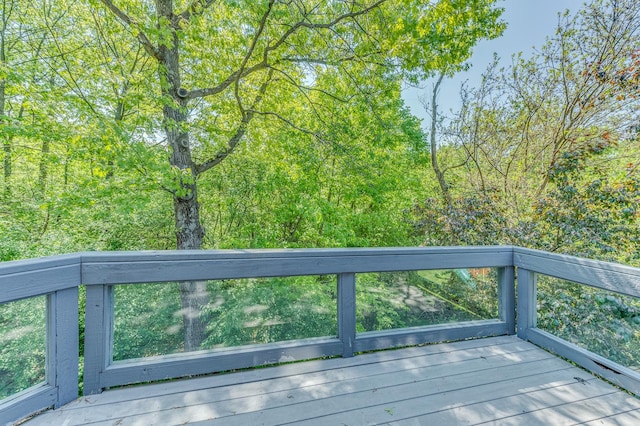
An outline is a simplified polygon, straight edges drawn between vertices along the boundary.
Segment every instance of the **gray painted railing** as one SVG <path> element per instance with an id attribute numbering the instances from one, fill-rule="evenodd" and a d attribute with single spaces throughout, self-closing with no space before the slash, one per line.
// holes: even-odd
<path id="1" fill-rule="evenodd" d="M 84 253 L 0 264 L 0 304 L 43 295 L 47 297 L 47 371 L 45 383 L 0 401 L 0 423 L 10 422 L 46 407 L 57 407 L 77 398 L 78 387 L 78 286 L 86 286 L 85 344 L 83 385 L 85 394 L 97 393 L 108 387 L 229 370 L 279 362 L 333 356 L 353 356 L 356 352 L 433 342 L 516 333 L 514 270 L 517 266 L 519 275 L 517 333 L 522 338 L 548 348 L 574 361 L 636 393 L 640 393 L 640 376 L 632 371 L 535 328 L 536 322 L 536 296 L 535 274 L 540 273 L 633 296 L 640 297 L 640 269 L 524 249 L 503 246 L 497 247 L 261 250 Z M 113 286 L 117 284 L 139 285 L 152 282 L 316 275 L 337 275 L 338 332 L 336 338 L 317 338 L 194 352 L 112 363 Z M 493 267 L 498 269 L 499 319 L 373 332 L 356 333 L 356 274 L 374 272 Z"/>
<path id="2" fill-rule="evenodd" d="M 45 383 L 0 401 L 0 424 L 8 423 L 47 407 L 58 407 L 78 397 L 78 287 L 81 281 L 81 255 L 69 255 L 38 259 L 0 263 L 0 304 L 38 296 L 46 296 L 47 300 L 46 354 Z"/>
<path id="3" fill-rule="evenodd" d="M 640 373 L 580 347 L 536 327 L 537 300 L 536 295 L 537 288 L 536 275 L 541 274 L 633 297 L 640 298 L 640 269 L 607 262 L 603 262 L 533 250 L 514 247 L 513 265 L 517 267 L 518 287 L 517 313 L 518 317 L 517 332 L 518 336 L 568 359 L 619 386 L 640 396 Z"/>

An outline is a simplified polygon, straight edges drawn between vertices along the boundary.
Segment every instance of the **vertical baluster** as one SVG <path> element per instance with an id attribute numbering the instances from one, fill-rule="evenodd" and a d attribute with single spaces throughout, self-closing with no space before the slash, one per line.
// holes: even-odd
<path id="1" fill-rule="evenodd" d="M 79 340 L 78 333 L 78 287 L 62 290 L 49 295 L 47 301 L 47 382 L 57 388 L 57 396 L 55 406 L 57 408 L 76 399 L 78 394 L 78 344 Z"/>
<path id="2" fill-rule="evenodd" d="M 523 339 L 527 339 L 527 331 L 531 328 L 535 328 L 537 321 L 537 294 L 536 273 L 519 267 L 518 272 L 518 279 L 517 316 L 517 336 Z"/>
<path id="3" fill-rule="evenodd" d="M 111 364 L 113 317 L 113 287 L 106 285 L 87 285 L 86 290 L 85 340 L 84 379 L 84 395 L 100 393 L 102 389 L 100 381 L 100 374 Z"/>
<path id="4" fill-rule="evenodd" d="M 498 306 L 499 318 L 507 323 L 509 332 L 509 334 L 515 334 L 515 285 L 514 270 L 513 266 L 498 268 Z"/>
<path id="5" fill-rule="evenodd" d="M 355 273 L 343 273 L 338 275 L 338 298 L 337 302 L 338 318 L 338 336 L 343 344 L 343 357 L 352 357 L 354 354 L 354 347 L 356 332 L 356 305 L 355 282 Z"/>

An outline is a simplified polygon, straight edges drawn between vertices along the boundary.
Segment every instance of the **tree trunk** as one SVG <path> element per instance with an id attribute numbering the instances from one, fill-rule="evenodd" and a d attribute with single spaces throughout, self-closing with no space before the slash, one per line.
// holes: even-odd
<path id="1" fill-rule="evenodd" d="M 3 166 L 4 174 L 4 189 L 5 195 L 9 196 L 10 184 L 9 180 L 11 175 L 11 146 L 8 138 L 2 141 L 4 156 L 4 162 Z M 3 3 L 1 14 L 2 19 L 0 31 L 0 65 L 3 68 L 7 68 L 6 45 L 5 41 L 7 24 L 8 20 L 6 4 Z M 6 123 L 5 111 L 6 105 L 6 81 L 4 78 L 0 80 L 0 126 Z"/>
<path id="2" fill-rule="evenodd" d="M 440 168 L 437 156 L 437 120 L 438 116 L 437 109 L 437 96 L 439 89 L 444 77 L 444 73 L 441 73 L 433 89 L 431 108 L 431 126 L 430 139 L 431 161 L 432 166 L 441 190 L 444 200 L 450 209 L 452 206 L 452 200 L 450 195 L 448 186 L 445 179 L 444 173 Z"/>
<path id="3" fill-rule="evenodd" d="M 4 191 L 6 196 L 10 196 L 10 179 L 12 172 L 11 144 L 9 136 L 6 136 L 2 142 L 4 154 L 3 163 Z M 5 99 L 6 84 L 4 81 L 0 81 L 0 124 L 6 124 L 5 111 Z"/>
<path id="4" fill-rule="evenodd" d="M 165 104 L 163 108 L 163 124 L 170 152 L 170 163 L 180 174 L 173 189 L 174 213 L 177 241 L 176 245 L 178 250 L 201 249 L 204 231 L 200 221 L 196 171 L 193 163 L 187 127 L 187 100 L 181 96 L 179 41 L 175 29 L 171 27 L 172 35 L 171 41 L 158 47 L 159 65 L 158 70 Z M 209 299 L 206 289 L 206 283 L 198 281 L 180 282 L 180 292 L 184 332 L 184 351 L 191 351 L 199 349 L 206 335 L 206 325 L 201 316 L 202 308 L 207 305 Z M 158 0 L 156 4 L 158 17 L 158 26 L 169 25 L 173 16 L 173 5 L 171 0 Z"/>
<path id="5" fill-rule="evenodd" d="M 50 151 L 50 141 L 45 137 L 42 142 L 41 149 L 41 157 L 39 163 L 39 173 L 37 185 L 37 193 L 40 199 L 44 199 L 45 194 L 48 175 L 48 159 Z"/>

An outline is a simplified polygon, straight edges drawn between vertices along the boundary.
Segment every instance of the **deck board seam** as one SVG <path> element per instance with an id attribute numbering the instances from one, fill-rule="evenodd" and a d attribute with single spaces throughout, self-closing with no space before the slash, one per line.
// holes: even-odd
<path id="1" fill-rule="evenodd" d="M 321 368 L 321 363 L 307 370 L 289 372 L 285 371 L 274 374 L 270 374 L 265 377 L 256 377 L 239 381 L 224 384 L 204 383 L 200 386 L 190 386 L 186 389 L 178 389 L 167 392 L 158 393 L 151 396 L 147 395 L 138 398 L 126 399 L 126 401 L 132 401 L 167 396 L 189 392 L 196 392 L 200 390 L 221 389 L 247 384 L 252 384 L 274 380 L 284 379 L 302 374 L 318 374 L 356 367 L 377 366 L 384 364 L 396 362 L 405 362 L 410 360 L 450 354 L 456 352 L 469 352 L 475 350 L 480 351 L 487 348 L 492 349 L 494 345 L 489 346 L 482 346 L 468 350 L 462 350 L 439 353 L 428 353 L 421 356 L 400 357 L 388 360 L 363 362 L 355 365 L 351 364 L 336 365 L 329 368 Z M 77 405 L 62 408 L 69 411 L 84 408 L 80 405 L 85 400 L 93 406 L 101 406 L 121 402 L 120 400 L 103 402 L 99 401 L 101 395 L 85 397 L 72 403 Z M 483 355 L 487 358 L 505 356 L 530 352 L 541 351 L 548 355 L 547 360 L 557 357 L 530 344 L 515 351 L 511 351 L 500 354 Z M 449 366 L 456 363 L 467 362 L 475 358 L 470 358 L 453 362 L 443 361 L 429 366 Z M 227 375 L 249 373 L 258 370 L 225 373 Z M 209 379 L 215 380 L 217 376 L 201 377 L 205 381 Z M 121 390 L 135 389 L 143 384 L 127 388 Z M 117 392 L 121 389 L 114 389 L 106 392 Z M 407 368 L 403 367 L 398 369 L 406 372 Z M 283 366 L 275 366 L 270 368 L 277 369 Z M 185 382 L 190 379 L 180 379 Z M 159 386 L 157 383 L 150 386 Z M 302 361 L 301 365 L 306 364 Z"/>
<path id="2" fill-rule="evenodd" d="M 144 396 L 124 401 L 114 401 L 106 403 L 89 403 L 94 407 L 106 406 L 115 404 L 164 398 L 168 398 L 174 395 L 181 395 L 185 393 L 194 393 L 202 391 L 207 391 L 215 389 L 234 388 L 238 385 L 247 385 L 274 381 L 285 380 L 291 376 L 280 376 L 269 379 L 265 379 L 248 382 L 239 382 L 235 384 L 220 386 L 203 387 L 202 389 L 191 389 L 187 391 L 182 391 L 150 396 Z M 399 365 L 394 370 L 378 372 L 379 373 L 357 375 L 356 379 L 358 380 L 397 373 L 401 373 L 420 370 L 440 367 L 455 368 L 455 366 L 475 361 L 479 358 L 472 357 L 467 359 L 459 360 L 452 362 L 443 361 L 435 364 L 424 365 L 411 368 L 407 368 Z M 460 373 L 443 373 L 438 375 L 434 375 L 418 381 L 424 381 L 437 379 L 447 377 L 449 378 L 471 373 L 469 371 Z M 300 389 L 313 386 L 335 384 L 346 380 L 337 378 L 307 386 L 287 389 L 287 390 Z M 546 357 L 537 359 L 524 361 L 520 361 L 521 365 L 545 361 L 557 358 L 545 352 Z M 309 373 L 321 376 L 328 372 L 335 372 L 339 370 L 348 370 L 350 367 L 337 368 Z M 68 412 L 75 410 L 83 410 L 85 407 L 78 405 L 73 407 L 65 407 L 61 409 Z M 497 359 L 501 357 L 506 358 L 508 354 L 486 355 L 485 360 L 492 358 Z M 474 370 L 474 372 L 487 371 L 498 368 L 495 366 L 490 366 Z M 252 395 L 247 395 L 237 398 L 220 399 L 211 402 L 219 402 L 248 397 Z M 537 347 L 530 350 L 523 350 L 515 353 L 520 354 L 528 352 L 537 352 Z M 253 395 L 253 396 L 270 394 L 275 392 L 261 392 Z M 398 359 L 393 361 L 401 363 L 405 359 Z M 364 364 L 356 367 L 365 367 L 370 364 Z M 280 392 L 285 390 L 275 391 Z"/>
<path id="3" fill-rule="evenodd" d="M 319 419 L 323 417 L 333 416 L 337 414 L 342 414 L 380 407 L 382 404 L 371 404 L 373 405 L 363 406 L 349 410 L 336 411 L 325 415 L 307 419 L 308 420 Z M 392 405 L 392 404 L 406 401 L 417 400 L 442 393 L 443 392 L 436 392 L 432 393 L 426 393 L 422 395 L 414 397 L 386 401 L 383 405 Z M 510 378 L 469 386 L 463 386 L 455 389 L 455 391 L 467 390 L 479 387 L 506 382 L 513 380 L 515 378 L 511 377 Z M 394 421 L 422 417 L 436 413 L 466 406 L 466 405 L 461 405 L 459 406 L 453 407 L 441 410 L 435 410 L 429 413 L 422 414 L 417 416 L 411 416 L 404 418 L 395 418 Z M 568 370 L 576 367 L 572 367 L 568 368 L 563 368 L 555 370 L 549 370 L 546 372 L 554 372 Z M 467 405 L 469 405 L 482 404 L 493 400 L 489 399 Z M 297 420 L 291 422 L 283 423 L 280 425 L 286 425 L 299 423 L 301 421 Z M 556 386 L 559 387 L 571 385 L 574 383 L 567 383 Z M 370 392 L 370 390 L 365 390 L 363 391 L 355 392 L 352 394 Z M 548 387 L 541 390 L 547 390 L 554 387 Z M 495 400 L 505 399 L 503 398 L 495 398 Z M 524 376 L 518 377 L 521 379 L 528 376 Z M 270 410 L 268 408 L 262 411 Z M 282 407 L 276 407 L 273 409 L 280 408 Z M 446 391 L 450 393 L 454 391 Z M 295 405 L 295 403 L 290 405 Z"/>

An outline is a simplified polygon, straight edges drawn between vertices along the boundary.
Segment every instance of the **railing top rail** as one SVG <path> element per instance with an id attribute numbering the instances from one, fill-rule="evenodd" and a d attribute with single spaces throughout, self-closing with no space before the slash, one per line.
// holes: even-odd
<path id="1" fill-rule="evenodd" d="M 110 284 L 207 279 L 223 279 L 280 276 L 395 271 L 395 270 L 514 266 L 563 279 L 640 298 L 640 268 L 511 246 L 469 246 L 461 247 L 328 248 L 322 249 L 269 249 L 108 252 L 86 252 L 0 263 L 0 303 L 36 296 L 84 284 Z"/>
<path id="2" fill-rule="evenodd" d="M 586 259 L 573 256 L 515 247 L 513 258 L 514 266 L 554 277 L 635 297 L 640 297 L 640 268 L 609 262 Z"/>
<path id="3" fill-rule="evenodd" d="M 210 250 L 106 252 L 85 252 L 5 262 L 0 262 L 0 303 L 8 302 L 46 294 L 84 284 L 109 284 L 208 279 L 221 279 L 322 274 L 333 274 L 345 272 L 372 272 L 421 269 L 508 266 L 512 264 L 513 246 L 470 246 L 464 247 L 328 248 L 324 249 L 274 249 Z"/>
<path id="4" fill-rule="evenodd" d="M 0 262 L 0 277 L 7 276 L 13 274 L 33 271 L 45 268 L 78 264 L 81 262 L 82 253 L 73 253 L 71 254 L 66 254 L 26 259 L 8 261 Z"/>
<path id="5" fill-rule="evenodd" d="M 82 284 L 112 284 L 160 281 L 176 281 L 284 276 L 392 271 L 409 270 L 512 266 L 513 248 L 509 246 L 488 246 L 481 247 L 376 248 L 324 249 L 189 251 L 98 253 L 83 254 L 82 265 Z"/>
<path id="6" fill-rule="evenodd" d="M 0 303 L 3 303 L 46 294 L 69 288 L 77 287 L 81 282 L 81 255 L 77 254 L 54 256 L 43 258 L 4 262 L 0 262 Z"/>
<path id="7" fill-rule="evenodd" d="M 83 263 L 92 262 L 152 261 L 160 260 L 204 260 L 214 258 L 218 259 L 237 258 L 285 257 L 292 258 L 315 257 L 327 257 L 344 256 L 351 257 L 392 254 L 397 255 L 442 254 L 487 253 L 513 253 L 513 246 L 431 246 L 429 247 L 390 247 L 368 248 L 363 247 L 343 248 L 302 248 L 280 249 L 233 249 L 211 250 L 170 250 L 148 251 L 80 252 Z"/>

